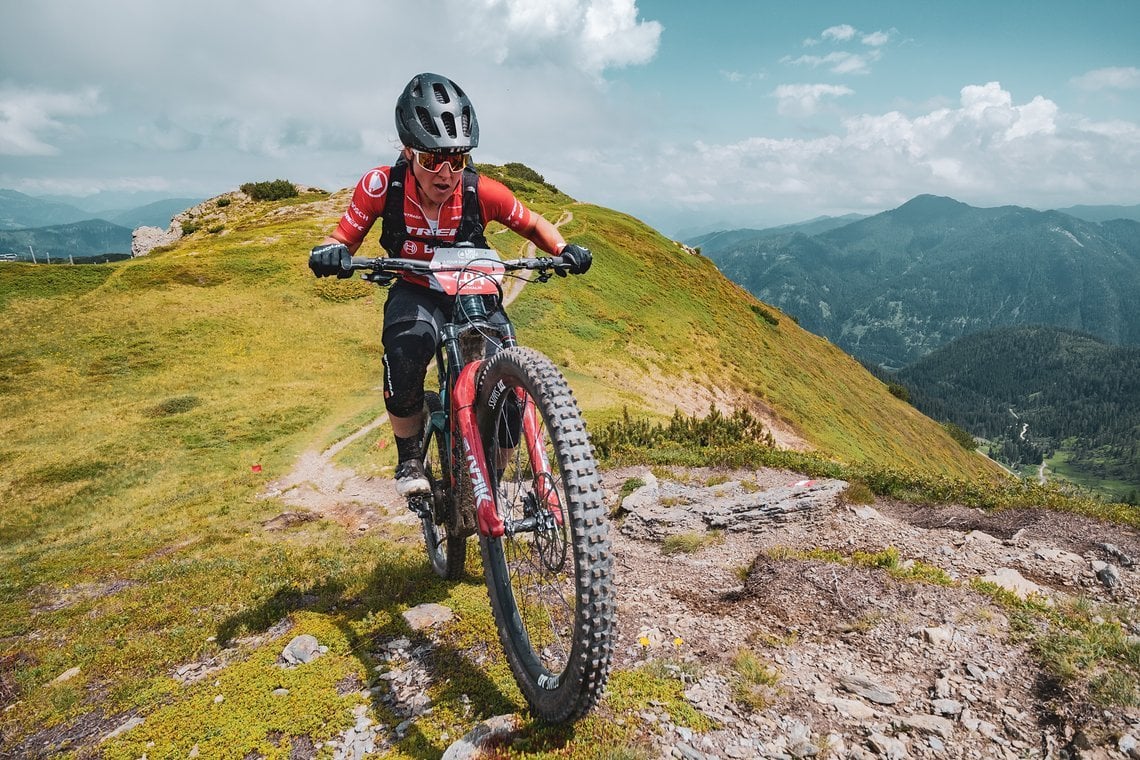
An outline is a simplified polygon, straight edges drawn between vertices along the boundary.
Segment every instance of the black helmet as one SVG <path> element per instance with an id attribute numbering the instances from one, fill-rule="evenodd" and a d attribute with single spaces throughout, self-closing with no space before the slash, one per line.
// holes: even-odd
<path id="1" fill-rule="evenodd" d="M 479 129 L 473 106 L 468 98 L 458 85 L 446 77 L 424 72 L 414 77 L 407 85 L 397 101 L 395 112 L 398 135 L 403 144 L 421 151 L 457 153 L 475 148 L 478 144 Z"/>

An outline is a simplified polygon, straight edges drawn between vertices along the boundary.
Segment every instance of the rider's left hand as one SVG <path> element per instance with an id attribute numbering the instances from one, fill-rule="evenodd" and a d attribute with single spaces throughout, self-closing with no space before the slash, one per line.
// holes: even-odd
<path id="1" fill-rule="evenodd" d="M 561 250 L 561 257 L 564 263 L 569 264 L 568 269 L 569 273 L 577 275 L 583 274 L 588 271 L 592 263 L 592 252 L 587 248 L 574 244 L 568 244 Z"/>

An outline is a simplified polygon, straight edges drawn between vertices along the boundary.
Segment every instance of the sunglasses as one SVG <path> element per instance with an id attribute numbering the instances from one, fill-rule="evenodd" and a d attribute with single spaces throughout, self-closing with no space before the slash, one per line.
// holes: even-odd
<path id="1" fill-rule="evenodd" d="M 466 165 L 468 153 L 440 154 L 420 151 L 412 149 L 416 162 L 427 171 L 434 173 L 440 171 L 444 165 L 448 165 L 453 172 L 460 172 Z"/>

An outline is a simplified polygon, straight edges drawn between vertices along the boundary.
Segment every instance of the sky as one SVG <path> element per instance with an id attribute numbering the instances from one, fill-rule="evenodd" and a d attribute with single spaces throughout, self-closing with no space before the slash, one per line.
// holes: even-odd
<path id="1" fill-rule="evenodd" d="M 480 126 L 479 163 L 525 162 L 574 198 L 626 212 L 675 237 L 713 229 L 774 226 L 829 215 L 879 213 L 922 193 L 945 195 L 976 206 L 1018 205 L 1041 209 L 1083 204 L 1140 204 L 1140 7 L 1135 0 L 836 1 L 784 0 L 347 0 L 332 4 L 297 0 L 38 0 L 33 4 L 4 0 L 0 6 L 0 188 L 105 206 L 170 197 L 213 197 L 247 182 L 283 178 L 332 190 L 352 185 L 372 166 L 391 163 L 398 149 L 393 116 L 396 98 L 412 75 L 428 71 L 450 76 L 472 97 Z"/>

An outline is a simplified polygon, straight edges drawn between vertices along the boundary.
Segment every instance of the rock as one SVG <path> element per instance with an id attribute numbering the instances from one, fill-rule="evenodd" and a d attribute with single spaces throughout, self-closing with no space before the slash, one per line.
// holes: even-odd
<path id="1" fill-rule="evenodd" d="M 65 671 L 52 680 L 51 684 L 56 684 L 65 682 L 77 676 L 81 672 L 81 668 L 78 665 Z"/>
<path id="2" fill-rule="evenodd" d="M 1074 564 L 1084 561 L 1080 556 L 1064 550 L 1051 547 L 1037 547 L 1034 551 L 1034 556 L 1039 559 L 1053 563 L 1063 563 Z"/>
<path id="3" fill-rule="evenodd" d="M 819 754 L 820 749 L 810 742 L 805 741 L 801 741 L 790 747 L 789 751 L 793 757 L 798 758 L 813 757 Z"/>
<path id="4" fill-rule="evenodd" d="M 859 676 L 849 676 L 841 679 L 841 685 L 847 690 L 878 704 L 887 705 L 893 705 L 899 701 L 898 694 L 866 678 Z"/>
<path id="5" fill-rule="evenodd" d="M 1140 743 L 1135 736 L 1126 733 L 1121 735 L 1117 743 L 1118 750 L 1127 757 L 1140 760 Z"/>
<path id="6" fill-rule="evenodd" d="M 957 715 L 961 713 L 963 709 L 963 705 L 956 700 L 945 698 L 932 700 L 932 705 L 934 709 L 935 713 L 942 715 Z"/>
<path id="7" fill-rule="evenodd" d="M 899 739 L 876 732 L 872 732 L 869 738 L 869 742 L 872 748 L 880 755 L 890 760 L 900 760 L 910 757 L 905 743 Z"/>
<path id="8" fill-rule="evenodd" d="M 289 690 L 285 688 L 277 688 L 272 691 L 272 695 L 279 697 L 284 697 L 289 695 Z"/>
<path id="9" fill-rule="evenodd" d="M 433 603 L 419 605 L 404 612 L 403 616 L 405 620 L 412 629 L 418 631 L 449 621 L 453 619 L 453 613 L 451 609 L 445 606 Z"/>
<path id="10" fill-rule="evenodd" d="M 943 738 L 949 738 L 953 732 L 953 724 L 949 719 L 934 715 L 916 714 L 918 715 L 901 716 L 894 722 L 899 726 L 929 734 L 934 734 Z"/>
<path id="11" fill-rule="evenodd" d="M 132 233 L 131 254 L 133 258 L 146 255 L 155 248 L 172 243 L 182 236 L 182 226 L 173 222 L 167 230 L 163 230 L 157 227 L 143 226 L 134 229 Z"/>
<path id="12" fill-rule="evenodd" d="M 1017 570 L 1010 568 L 1000 568 L 993 573 L 982 577 L 982 581 L 994 584 L 1017 595 L 1020 599 L 1025 599 L 1029 596 L 1035 594 L 1049 599 L 1047 590 L 1040 586 L 1024 578 Z"/>
<path id="13" fill-rule="evenodd" d="M 923 629 L 923 637 L 929 643 L 936 645 L 946 644 L 953 638 L 953 631 L 945 627 L 940 626 L 938 627 L 928 627 Z"/>
<path id="14" fill-rule="evenodd" d="M 972 530 L 965 536 L 967 542 L 972 541 L 1000 544 L 1002 542 L 992 535 L 979 530 Z"/>
<path id="15" fill-rule="evenodd" d="M 965 667 L 967 678 L 978 681 L 985 681 L 987 677 L 986 669 L 981 666 L 971 662 L 966 662 Z"/>
<path id="16" fill-rule="evenodd" d="M 859 720 L 868 721 L 877 715 L 877 711 L 873 708 L 858 700 L 841 698 L 842 697 L 831 696 L 818 691 L 815 695 L 816 701 L 833 707 L 843 715 Z"/>
<path id="17" fill-rule="evenodd" d="M 136 716 L 129 719 L 102 737 L 99 742 L 104 742 L 119 736 L 129 731 L 138 726 L 143 724 L 144 718 Z"/>
<path id="18" fill-rule="evenodd" d="M 882 520 L 882 515 L 877 510 L 869 506 L 860 506 L 856 507 L 849 507 L 856 516 L 863 520 Z"/>
<path id="19" fill-rule="evenodd" d="M 1108 588 L 1113 588 L 1120 584 L 1120 577 L 1118 569 L 1112 564 L 1094 560 L 1091 564 L 1096 577 Z"/>
<path id="20" fill-rule="evenodd" d="M 944 673 L 940 678 L 936 679 L 934 691 L 936 698 L 943 699 L 949 698 L 952 693 L 952 689 L 950 679 L 948 674 Z"/>
<path id="21" fill-rule="evenodd" d="M 710 530 L 723 530 L 737 532 L 761 532 L 799 512 L 819 512 L 834 507 L 847 483 L 838 480 L 820 479 L 773 487 L 763 491 L 748 492 L 738 489 L 726 489 L 726 493 L 710 495 L 705 487 L 671 482 L 653 488 L 647 485 L 632 494 L 622 502 L 622 510 L 628 512 L 621 528 L 623 534 L 635 539 L 660 541 L 671 535 L 689 532 L 701 533 Z"/>
<path id="22" fill-rule="evenodd" d="M 1125 553 L 1115 545 L 1110 543 L 1100 543 L 1099 547 L 1125 567 L 1130 567 L 1135 564 L 1135 560 L 1130 556 Z"/>
<path id="23" fill-rule="evenodd" d="M 304 664 L 316 659 L 321 653 L 321 648 L 316 638 L 308 633 L 294 637 L 284 649 L 281 656 L 286 663 L 292 665 Z"/>

